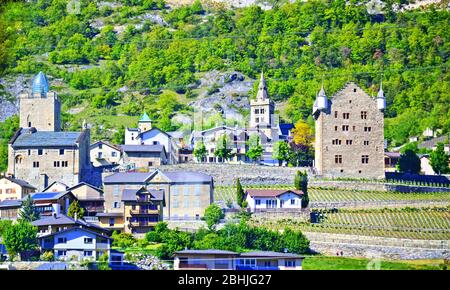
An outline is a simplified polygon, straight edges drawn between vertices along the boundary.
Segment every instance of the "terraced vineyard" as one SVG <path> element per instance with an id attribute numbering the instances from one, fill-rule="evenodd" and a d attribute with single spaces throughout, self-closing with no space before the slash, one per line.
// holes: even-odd
<path id="1" fill-rule="evenodd" d="M 450 193 L 442 192 L 437 192 L 411 193 L 407 193 L 376 191 L 350 190 L 339 189 L 319 188 L 310 187 L 309 192 L 310 203 L 322 203 L 345 202 L 382 202 L 415 201 L 426 201 L 446 202 L 450 203 Z M 230 186 L 217 186 L 215 189 L 215 200 L 218 202 L 235 201 L 235 188 Z M 292 185 L 276 185 L 274 186 L 265 185 L 261 186 L 244 186 L 244 188 L 288 189 L 292 189 Z"/>
<path id="2" fill-rule="evenodd" d="M 274 220 L 260 219 L 252 219 L 252 223 L 266 226 L 273 229 L 282 229 L 287 226 L 299 229 L 305 232 L 320 232 L 346 234 L 388 237 L 436 240 L 448 240 L 450 237 L 450 214 L 447 207 L 438 209 L 428 209 L 409 211 L 404 209 L 390 210 L 367 210 L 363 211 L 359 210 L 348 210 L 325 214 L 326 218 L 321 223 L 313 224 L 287 219 Z"/>

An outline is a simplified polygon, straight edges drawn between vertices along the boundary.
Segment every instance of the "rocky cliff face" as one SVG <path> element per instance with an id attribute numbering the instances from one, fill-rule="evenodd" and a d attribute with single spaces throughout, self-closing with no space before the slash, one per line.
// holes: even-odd
<path id="1" fill-rule="evenodd" d="M 19 75 L 12 78 L 4 78 L 0 79 L 0 84 L 3 88 L 5 93 L 0 98 L 0 122 L 1 122 L 15 114 L 17 114 L 19 110 L 19 104 L 18 97 L 21 93 L 29 91 L 32 77 L 30 76 Z"/>

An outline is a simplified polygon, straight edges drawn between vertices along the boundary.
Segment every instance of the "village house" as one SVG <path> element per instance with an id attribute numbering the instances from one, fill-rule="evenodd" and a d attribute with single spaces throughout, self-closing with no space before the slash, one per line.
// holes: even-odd
<path id="1" fill-rule="evenodd" d="M 95 216 L 96 214 L 104 211 L 104 203 L 103 190 L 90 184 L 82 182 L 68 189 L 68 191 L 71 191 L 77 199 L 79 204 L 85 211 L 85 216 Z"/>
<path id="2" fill-rule="evenodd" d="M 122 200 L 124 208 L 124 219 L 127 225 L 125 228 L 125 232 L 135 234 L 142 234 L 152 230 L 157 223 L 163 220 L 163 208 L 165 204 L 164 194 L 164 190 L 148 190 L 144 187 L 137 189 L 125 189 L 122 193 Z"/>
<path id="3" fill-rule="evenodd" d="M 213 194 L 214 186 L 212 177 L 203 173 L 186 171 L 162 172 L 158 169 L 151 172 L 120 172 L 104 177 L 104 187 L 105 209 L 105 213 L 119 213 L 124 214 L 123 194 L 126 190 L 135 189 L 137 190 L 143 187 L 150 191 L 155 190 L 164 192 L 164 197 L 165 205 L 163 211 L 164 220 L 169 219 L 200 219 L 203 215 L 204 211 L 213 201 Z"/>
<path id="4" fill-rule="evenodd" d="M 142 170 L 143 169 L 147 171 L 152 167 L 163 165 L 168 163 L 168 158 L 167 153 L 164 146 L 159 144 L 153 145 L 121 145 L 121 149 L 123 153 L 123 163 L 131 165 L 131 168 Z"/>
<path id="5" fill-rule="evenodd" d="M 6 200 L 20 200 L 24 198 L 31 193 L 35 192 L 36 188 L 27 182 L 26 181 L 10 177 L 2 176 L 0 179 L 0 202 Z"/>
<path id="6" fill-rule="evenodd" d="M 90 177 L 91 168 L 89 150 L 90 131 L 84 125 L 83 132 L 61 132 L 61 106 L 60 101 L 55 92 L 50 92 L 47 77 L 41 72 L 33 78 L 32 94 L 21 94 L 20 99 L 20 128 L 9 141 L 8 148 L 8 175 L 20 179 L 25 180 L 41 191 L 54 181 L 60 181 L 72 186 Z"/>
<path id="7" fill-rule="evenodd" d="M 323 87 L 318 94 L 313 109 L 313 115 L 316 121 L 315 132 L 315 160 L 314 165 L 317 175 L 331 178 L 340 177 L 381 179 L 385 178 L 384 163 L 384 111 L 387 106 L 381 85 L 376 99 L 371 97 L 353 82 L 349 82 L 328 100 Z"/>
<path id="8" fill-rule="evenodd" d="M 385 152 L 384 158 L 385 160 L 385 171 L 388 172 L 396 172 L 397 168 L 396 167 L 401 155 L 399 152 Z"/>
<path id="9" fill-rule="evenodd" d="M 210 249 L 208 250 L 186 250 L 178 251 L 174 253 L 174 270 L 234 270 L 236 267 L 236 257 L 240 254 L 230 251 Z"/>
<path id="10" fill-rule="evenodd" d="M 119 164 L 121 160 L 121 150 L 120 148 L 103 141 L 99 141 L 90 145 L 90 158 L 94 167 L 113 167 Z"/>
<path id="11" fill-rule="evenodd" d="M 174 252 L 174 270 L 302 270 L 302 265 L 304 257 L 293 253 L 283 253 L 267 251 L 261 251 L 238 253 L 230 251 L 210 249 L 206 250 L 185 250 Z"/>
<path id="12" fill-rule="evenodd" d="M 60 192 L 43 192 L 33 193 L 31 196 L 35 209 L 39 212 L 41 216 L 45 216 L 50 215 L 54 212 L 54 207 L 57 206 L 59 207 L 62 213 L 67 214 L 70 205 L 76 198 L 71 191 L 64 191 Z"/>
<path id="13" fill-rule="evenodd" d="M 165 155 L 166 160 L 164 162 L 169 164 L 173 164 L 178 162 L 177 152 L 179 148 L 177 145 L 177 139 L 180 143 L 180 136 L 175 132 L 171 132 L 176 136 L 175 140 L 170 134 L 163 131 L 158 128 L 152 126 L 152 121 L 145 111 L 138 122 L 138 128 L 126 128 L 125 135 L 125 145 L 159 145 L 163 146 L 166 156 Z M 131 161 L 124 160 L 124 163 L 127 163 Z"/>
<path id="14" fill-rule="evenodd" d="M 252 212 L 268 210 L 296 209 L 301 210 L 301 201 L 303 192 L 299 190 L 286 190 L 264 189 L 247 189 L 246 192 L 245 199 L 248 204 L 248 208 Z"/>
<path id="15" fill-rule="evenodd" d="M 6 219 L 11 220 L 16 220 L 20 215 L 20 213 L 22 205 L 22 200 L 2 200 L 4 201 L 0 201 L 0 219 L 2 220 Z"/>
<path id="16" fill-rule="evenodd" d="M 64 261 L 82 261 L 86 260 L 95 261 L 99 259 L 102 255 L 106 255 L 110 256 L 111 243 L 112 239 L 105 234 L 101 234 L 82 227 L 71 227 L 64 230 L 43 235 L 38 238 L 38 242 L 40 246 L 41 252 L 50 251 L 54 253 L 55 260 Z"/>
<path id="17" fill-rule="evenodd" d="M 43 190 L 41 191 L 44 192 L 62 192 L 68 190 L 68 188 L 70 187 L 63 183 L 58 181 L 55 181 L 52 183 Z"/>

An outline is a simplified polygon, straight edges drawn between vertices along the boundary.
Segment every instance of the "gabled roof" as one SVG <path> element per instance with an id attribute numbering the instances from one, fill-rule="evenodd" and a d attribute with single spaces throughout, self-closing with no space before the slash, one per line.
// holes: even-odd
<path id="1" fill-rule="evenodd" d="M 36 131 L 33 133 L 26 129 L 21 129 L 20 134 L 15 139 L 12 144 L 13 148 L 22 148 L 45 147 L 77 147 L 80 138 L 84 132 L 64 132 L 42 131 Z"/>
<path id="2" fill-rule="evenodd" d="M 297 254 L 291 253 L 286 253 L 267 251 L 255 251 L 251 252 L 245 252 L 240 254 L 241 257 L 249 257 L 268 258 L 305 258 L 302 256 Z"/>
<path id="3" fill-rule="evenodd" d="M 54 185 L 57 184 L 59 184 L 63 186 L 64 188 L 65 186 L 66 191 L 69 187 L 65 184 L 64 183 L 57 181 L 55 181 L 53 182 L 42 191 L 45 192 Z"/>
<path id="4" fill-rule="evenodd" d="M 107 146 L 118 151 L 120 151 L 120 148 L 113 145 L 107 142 L 102 141 L 98 141 L 90 145 L 90 149 L 95 148 L 93 147 L 97 147 L 97 145 L 102 144 Z"/>
<path id="5" fill-rule="evenodd" d="M 152 128 L 146 131 L 140 132 L 138 135 L 138 137 L 142 137 L 141 136 L 152 131 L 158 131 L 163 134 L 167 136 L 169 138 L 171 138 L 171 136 L 166 132 L 154 126 Z"/>
<path id="6" fill-rule="evenodd" d="M 124 189 L 122 192 L 122 201 L 136 201 L 137 197 L 137 194 L 143 192 L 147 192 L 151 195 L 150 199 L 152 200 L 159 201 L 163 201 L 164 199 L 164 190 L 159 190 L 140 188 L 142 189 Z"/>
<path id="7" fill-rule="evenodd" d="M 159 144 L 155 145 L 121 145 L 121 147 L 122 151 L 127 152 L 144 152 L 149 153 L 154 152 L 159 153 L 164 152 L 165 154 L 165 149 L 163 145 Z"/>
<path id="8" fill-rule="evenodd" d="M 281 131 L 282 135 L 287 135 L 285 136 L 289 135 L 290 129 L 291 131 L 294 127 L 294 125 L 292 124 L 282 123 L 284 124 L 279 124 L 279 127 Z"/>
<path id="9" fill-rule="evenodd" d="M 213 182 L 212 176 L 202 173 L 198 172 L 184 171 L 166 172 L 162 172 L 157 169 L 156 171 L 143 173 L 139 172 L 118 172 L 104 178 L 104 184 L 113 183 L 119 183 L 140 184 L 144 184 L 148 181 L 154 176 L 159 173 L 166 177 L 169 182 L 196 183 Z"/>
<path id="10" fill-rule="evenodd" d="M 22 200 L 2 200 L 4 201 L 0 201 L 0 208 L 20 208 L 22 205 Z"/>
<path id="11" fill-rule="evenodd" d="M 234 252 L 230 251 L 213 249 L 207 249 L 205 250 L 186 250 L 176 251 L 175 254 L 188 254 L 207 255 L 239 255 L 239 253 Z"/>
<path id="12" fill-rule="evenodd" d="M 64 191 L 60 192 L 40 192 L 32 194 L 31 193 L 31 197 L 34 201 L 41 200 L 56 200 L 66 195 L 67 194 L 72 194 L 71 191 Z"/>
<path id="13" fill-rule="evenodd" d="M 11 177 L 2 176 L 1 178 L 0 176 L 0 180 L 3 179 L 5 179 L 16 184 L 21 185 L 19 186 L 24 187 L 32 189 L 36 189 L 35 187 L 30 184 L 26 181 L 24 180 Z"/>
<path id="14" fill-rule="evenodd" d="M 77 188 L 81 186 L 87 186 L 95 190 L 103 193 L 104 192 L 103 190 L 88 183 L 84 182 L 82 182 L 78 183 L 78 184 L 67 189 L 68 190 L 70 191 Z"/>
<path id="15" fill-rule="evenodd" d="M 252 197 L 277 197 L 286 193 L 292 193 L 300 196 L 304 193 L 300 190 L 286 190 L 266 189 L 249 189 L 245 191 L 248 194 Z"/>
<path id="16" fill-rule="evenodd" d="M 76 220 L 63 214 L 59 214 L 55 215 L 53 214 L 49 216 L 44 216 L 42 217 L 38 220 L 32 222 L 32 225 L 36 226 L 67 225 L 80 225 L 85 227 L 92 228 L 103 231 L 104 232 L 108 232 L 108 230 L 94 224 L 90 223 L 87 222 L 82 219 L 78 219 Z"/>

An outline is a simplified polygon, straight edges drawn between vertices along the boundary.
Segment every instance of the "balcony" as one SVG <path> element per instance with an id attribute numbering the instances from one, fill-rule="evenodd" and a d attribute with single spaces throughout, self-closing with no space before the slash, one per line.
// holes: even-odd
<path id="1" fill-rule="evenodd" d="M 130 209 L 129 213 L 132 215 L 159 215 L 159 210 L 157 209 L 134 209 L 136 210 Z"/>
<path id="2" fill-rule="evenodd" d="M 200 270 L 206 270 L 208 269 L 206 264 L 194 264 L 180 263 L 179 265 L 179 269 L 183 269 Z"/>

